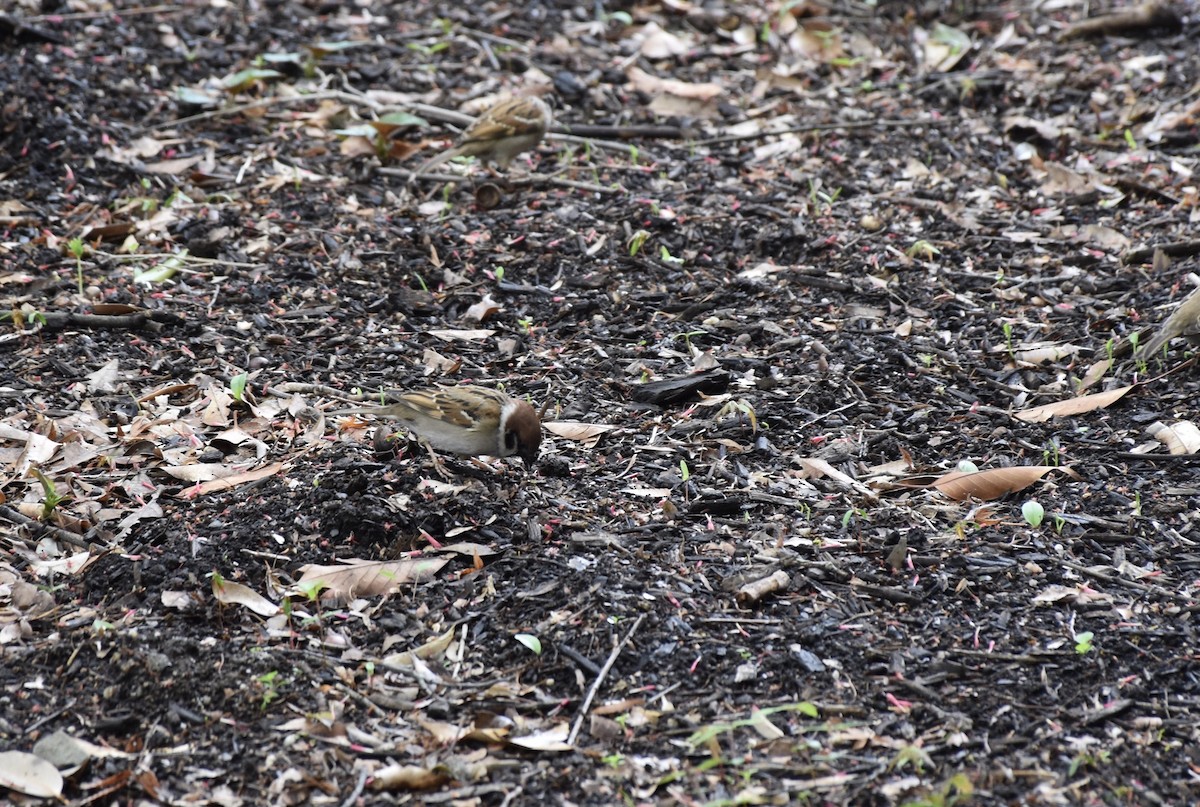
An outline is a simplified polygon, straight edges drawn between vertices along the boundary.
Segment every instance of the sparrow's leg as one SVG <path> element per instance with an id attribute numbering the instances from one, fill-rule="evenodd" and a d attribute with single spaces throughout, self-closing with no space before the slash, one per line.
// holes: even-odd
<path id="1" fill-rule="evenodd" d="M 426 449 L 432 462 L 436 474 L 444 481 L 449 482 L 453 479 L 453 475 L 447 469 L 445 464 L 428 443 L 421 441 L 421 443 Z"/>

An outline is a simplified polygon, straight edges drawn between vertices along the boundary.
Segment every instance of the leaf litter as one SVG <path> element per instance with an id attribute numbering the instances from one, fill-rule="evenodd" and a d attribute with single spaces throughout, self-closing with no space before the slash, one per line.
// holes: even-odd
<path id="1" fill-rule="evenodd" d="M 1166 316 L 1188 266 L 1195 164 L 1164 64 L 1194 65 L 1188 34 L 1054 41 L 1047 33 L 1075 22 L 1071 10 L 1017 5 L 1005 12 L 851 16 L 805 4 L 735 4 L 724 18 L 698 5 L 675 3 L 600 16 L 453 20 L 443 29 L 427 6 L 279 23 L 216 7 L 35 21 L 71 38 L 73 49 L 15 50 L 0 71 L 70 71 L 57 105 L 74 113 L 67 128 L 37 94 L 8 101 L 0 177 L 0 288 L 14 313 L 2 386 L 0 510 L 9 574 L 0 579 L 7 744 L 25 754 L 77 709 L 87 742 L 140 749 L 139 767 L 108 757 L 51 790 L 238 802 L 237 792 L 296 802 L 387 789 L 434 789 L 447 798 L 536 803 L 585 789 L 596 802 L 820 799 L 844 804 L 869 791 L 900 799 L 1084 797 L 1143 788 L 1158 801 L 1186 800 L 1173 756 L 1191 737 L 1192 693 L 1176 658 L 1193 602 L 1195 375 L 1187 372 L 1188 332 Z M 331 399 L 437 381 L 499 383 L 558 412 L 540 473 L 453 461 L 456 483 L 432 482 L 421 451 L 383 457 L 361 429 L 331 429 L 320 414 Z M 564 126 L 610 125 L 584 145 L 558 132 L 510 173 L 498 207 L 472 206 L 469 189 L 450 184 L 409 208 L 387 173 L 448 132 L 434 112 L 493 94 L 487 83 L 555 89 Z M 697 372 L 728 372 L 730 389 L 652 402 L 633 391 Z M 180 315 L 172 326 L 78 320 L 57 332 L 37 324 L 43 313 L 126 317 L 111 304 Z M 409 114 L 382 137 L 346 151 L 341 133 Z M 127 69 L 133 40 L 162 55 L 157 74 Z M 1036 529 L 1021 520 L 1021 496 L 1033 486 L 1049 517 Z M 498 47 L 525 60 L 520 82 L 495 65 Z M 1163 342 L 1152 354 L 1122 348 L 1140 330 Z M 237 31 L 245 50 L 216 52 L 212 33 Z M 131 83 L 123 104 L 86 89 Z M 70 238 L 110 224 L 90 235 L 86 259 L 71 256 Z M 1161 242 L 1178 262 L 1132 260 Z M 246 765 L 227 763 L 235 725 Z M 1066 87 L 1090 106 L 1047 102 Z M 1133 97 L 1148 107 L 1134 116 L 1112 99 Z M 943 473 L 968 456 L 985 471 Z M 546 183 L 550 175 L 617 194 Z M 512 638 L 536 636 L 539 654 Z"/>

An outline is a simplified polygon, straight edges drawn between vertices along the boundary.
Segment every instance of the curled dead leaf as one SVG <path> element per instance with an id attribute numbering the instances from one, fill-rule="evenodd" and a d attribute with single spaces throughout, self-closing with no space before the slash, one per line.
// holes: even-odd
<path id="1" fill-rule="evenodd" d="M 1171 455 L 1182 455 L 1200 453 L 1200 428 L 1190 421 L 1181 421 L 1173 424 L 1167 424 L 1160 422 L 1156 422 L 1147 427 L 1146 432 L 1166 446 Z"/>
<path id="2" fill-rule="evenodd" d="M 212 579 L 212 589 L 215 599 L 222 604 L 237 604 L 247 608 L 257 614 L 267 617 L 276 615 L 280 610 L 279 606 L 242 584 L 226 580 L 218 574 L 213 574 Z"/>
<path id="3" fill-rule="evenodd" d="M 385 767 L 376 772 L 372 778 L 370 786 L 372 790 L 429 790 L 445 784 L 450 778 L 448 772 L 442 770 L 425 768 L 414 765 L 393 764 Z"/>
<path id="4" fill-rule="evenodd" d="M 304 566 L 298 584 L 323 583 L 326 589 L 345 598 L 388 594 L 403 586 L 429 579 L 449 561 L 449 557 L 423 557 L 390 561 L 367 561 L 352 559 L 341 564 L 324 566 L 311 564 Z"/>
<path id="5" fill-rule="evenodd" d="M 480 323 L 485 322 L 493 316 L 503 310 L 502 306 L 490 298 L 490 296 L 485 295 L 482 299 L 469 307 L 466 312 L 466 318 Z"/>
<path id="6" fill-rule="evenodd" d="M 1037 423 L 1044 422 L 1054 417 L 1072 416 L 1107 407 L 1121 398 L 1132 389 L 1134 385 L 1128 385 L 1100 393 L 1094 393 L 1039 406 L 1017 412 L 1014 416 L 1018 419 L 1026 422 Z"/>
<path id="7" fill-rule="evenodd" d="M 964 501 L 970 499 L 984 501 L 996 499 L 1028 487 L 1052 471 L 1060 471 L 1079 481 L 1079 475 L 1068 466 L 1041 466 L 1019 466 L 967 473 L 955 471 L 946 474 L 933 481 L 932 486 L 945 495 L 956 501 Z"/>
<path id="8" fill-rule="evenodd" d="M 594 447 L 604 433 L 618 428 L 617 426 L 608 424 L 592 424 L 575 421 L 556 420 L 543 423 L 545 430 L 557 436 L 570 440 L 581 442 L 590 447 Z"/>

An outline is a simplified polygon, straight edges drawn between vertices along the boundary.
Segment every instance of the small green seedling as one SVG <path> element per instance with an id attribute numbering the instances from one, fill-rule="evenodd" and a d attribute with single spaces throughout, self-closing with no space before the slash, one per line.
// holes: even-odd
<path id="1" fill-rule="evenodd" d="M 248 373 L 244 372 L 231 378 L 229 385 L 231 396 L 238 402 L 242 404 L 248 380 Z"/>
<path id="2" fill-rule="evenodd" d="M 1029 500 L 1024 503 L 1021 509 L 1024 520 L 1033 527 L 1036 528 L 1044 521 L 1045 513 L 1043 506 L 1038 502 L 1034 500 Z"/>
<path id="3" fill-rule="evenodd" d="M 68 500 L 69 496 L 59 494 L 53 481 L 38 469 L 34 468 L 30 471 L 40 483 L 43 490 L 42 521 L 46 521 L 50 519 L 59 505 Z"/>
<path id="4" fill-rule="evenodd" d="M 649 231 L 638 229 L 630 238 L 628 244 L 629 255 L 633 257 L 637 255 L 650 235 Z"/>
<path id="5" fill-rule="evenodd" d="M 82 256 L 85 250 L 85 245 L 83 241 L 80 237 L 74 237 L 68 241 L 67 248 L 76 261 L 77 285 L 80 296 L 84 295 L 84 281 L 82 265 Z"/>
<path id="6" fill-rule="evenodd" d="M 917 241 L 906 250 L 907 257 L 914 258 L 932 259 L 935 256 L 940 254 L 940 250 L 927 240 L 922 239 Z"/>

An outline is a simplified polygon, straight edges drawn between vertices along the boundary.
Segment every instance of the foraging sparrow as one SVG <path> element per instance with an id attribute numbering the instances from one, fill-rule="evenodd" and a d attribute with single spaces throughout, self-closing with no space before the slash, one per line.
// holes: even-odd
<path id="1" fill-rule="evenodd" d="M 541 439 L 541 422 L 538 414 L 529 403 L 489 388 L 472 385 L 461 385 L 452 387 L 439 387 L 409 392 L 400 396 L 398 402 L 389 405 L 336 411 L 331 414 L 369 414 L 399 419 L 430 447 L 446 452 L 466 456 L 490 455 L 498 457 L 519 456 L 528 467 L 537 460 Z"/>
<path id="2" fill-rule="evenodd" d="M 1188 341 L 1194 343 L 1200 333 L 1200 288 L 1196 288 L 1186 297 L 1175 310 L 1158 328 L 1157 332 L 1143 345 L 1138 346 L 1137 355 L 1148 359 L 1156 357 L 1165 345 L 1174 338 L 1181 336 L 1186 337 Z"/>
<path id="3" fill-rule="evenodd" d="M 485 162 L 494 162 L 504 170 L 515 156 L 535 147 L 542 139 L 550 126 L 552 117 L 549 106 L 539 98 L 532 96 L 513 96 L 500 101 L 489 108 L 466 129 L 457 145 L 433 157 L 420 166 L 410 177 L 410 182 L 434 167 L 457 156 L 474 156 Z"/>

